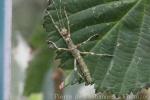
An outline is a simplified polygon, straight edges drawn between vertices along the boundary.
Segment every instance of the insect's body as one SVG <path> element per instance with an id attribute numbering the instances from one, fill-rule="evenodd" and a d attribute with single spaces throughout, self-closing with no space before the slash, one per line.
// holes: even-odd
<path id="1" fill-rule="evenodd" d="M 78 50 L 78 46 L 84 45 L 85 44 L 92 38 L 97 35 L 94 35 L 90 37 L 85 41 L 77 45 L 75 45 L 71 38 L 70 29 L 69 23 L 70 25 L 69 19 L 67 15 L 67 13 L 65 9 L 64 8 L 64 13 L 66 17 L 67 21 L 68 28 L 67 29 L 65 28 L 61 28 L 65 26 L 63 26 L 59 25 L 61 26 L 59 27 L 54 20 L 52 14 L 47 11 L 46 11 L 48 15 L 49 15 L 54 26 L 57 30 L 58 32 L 62 37 L 66 43 L 66 44 L 68 48 L 59 48 L 54 42 L 49 40 L 49 44 L 50 42 L 57 50 L 62 51 L 66 51 L 70 52 L 75 60 L 76 62 L 77 60 L 78 67 L 79 68 L 77 68 L 84 80 L 87 85 L 92 84 L 93 82 L 90 72 L 84 60 L 81 55 L 82 54 L 87 54 L 99 56 L 111 56 L 113 55 L 105 54 L 97 54 L 93 52 L 80 52 L 82 51 Z"/>
<path id="2" fill-rule="evenodd" d="M 84 80 L 86 83 L 87 84 L 92 84 L 93 81 L 92 80 L 90 73 L 86 64 L 80 53 L 80 52 L 77 48 L 77 47 L 73 42 L 70 36 L 70 33 L 68 33 L 67 29 L 63 28 L 61 32 L 60 33 L 60 34 L 63 38 L 67 45 L 69 50 L 70 50 L 70 52 L 74 58 L 77 62 L 79 68 L 77 69 L 81 72 L 80 73 L 84 79 Z"/>

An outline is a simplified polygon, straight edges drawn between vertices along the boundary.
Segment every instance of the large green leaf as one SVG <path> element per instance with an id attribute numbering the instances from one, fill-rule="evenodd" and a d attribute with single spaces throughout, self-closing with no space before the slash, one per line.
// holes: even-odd
<path id="1" fill-rule="evenodd" d="M 41 91 L 43 87 L 43 82 L 46 74 L 49 69 L 55 65 L 53 63 L 55 54 L 53 50 L 50 50 L 46 47 L 48 46 L 42 46 L 42 48 L 37 51 L 33 60 L 31 61 L 27 70 L 27 74 L 25 83 L 24 94 L 25 95 L 27 96 L 33 93 L 37 93 L 41 92 Z"/>
<path id="2" fill-rule="evenodd" d="M 118 21 L 128 10 L 132 7 L 136 0 L 126 0 L 124 1 L 108 0 L 113 2 L 104 3 L 103 1 L 99 1 L 99 3 L 96 3 L 98 4 L 91 7 L 92 6 L 88 6 L 91 8 L 79 10 L 79 12 L 71 14 L 69 17 L 69 20 L 71 24 L 70 26 L 73 40 L 76 44 L 86 40 L 86 39 L 92 35 L 97 34 L 99 34 L 99 39 L 106 33 L 111 29 L 114 24 L 114 22 Z M 50 35 L 50 39 L 56 42 L 56 44 L 60 47 L 65 47 L 65 44 L 57 32 L 57 31 L 54 30 L 52 26 L 53 26 L 49 15 L 46 15 L 44 18 L 44 27 Z M 88 3 L 88 0 L 85 0 L 85 3 Z M 92 1 L 89 2 L 95 3 L 95 0 Z M 65 19 L 61 19 L 65 22 L 67 21 Z M 67 2 L 65 6 L 67 6 L 67 4 L 71 4 Z M 58 18 L 53 15 L 56 20 Z M 58 9 L 55 11 L 59 11 L 59 9 Z M 55 10 L 51 10 L 49 12 L 53 11 Z M 58 8 L 60 7 L 55 6 Z M 64 60 L 63 59 L 63 62 L 64 64 Z M 79 1 L 77 2 L 82 2 L 80 1 Z M 66 9 L 67 11 L 69 10 L 67 9 Z M 52 12 L 51 14 L 53 14 Z M 58 22 L 60 22 L 59 20 Z M 62 57 L 64 58 L 64 56 Z"/>
<path id="3" fill-rule="evenodd" d="M 72 12 L 68 7 L 69 15 L 69 19 L 71 23 L 70 27 L 71 27 L 72 38 L 75 43 L 81 42 L 85 40 L 92 35 L 99 33 L 99 37 L 94 39 L 95 43 L 86 50 L 92 51 L 96 53 L 105 53 L 112 54 L 114 57 L 105 57 L 91 56 L 89 55 L 84 57 L 85 61 L 89 68 L 95 83 L 96 92 L 105 92 L 109 91 L 116 94 L 126 94 L 132 92 L 136 93 L 140 89 L 150 82 L 150 54 L 148 51 L 150 48 L 150 40 L 149 42 L 150 36 L 150 0 L 108 0 L 111 2 L 100 2 L 96 5 L 94 4 L 95 0 L 92 1 L 89 8 L 85 7 L 78 8 Z M 63 41 L 59 35 L 54 29 L 51 22 L 47 14 L 44 19 L 44 26 L 49 33 L 50 31 L 50 38 L 55 41 L 58 45 L 62 47 L 66 47 Z M 61 65 L 65 65 L 64 67 L 69 64 L 69 66 L 73 63 L 68 63 L 72 56 L 66 53 L 58 53 L 59 57 L 62 61 Z M 85 1 L 85 5 L 88 0 L 77 0 L 78 4 L 81 2 Z M 87 29 L 97 25 L 100 26 L 93 28 L 93 31 Z M 67 6 L 69 1 L 66 1 L 65 6 Z M 66 23 L 66 19 L 61 19 Z M 56 19 L 58 24 L 60 21 Z M 49 9 L 50 13 L 52 11 Z"/>
<path id="4" fill-rule="evenodd" d="M 150 12 L 149 10 L 150 6 L 148 5 L 150 2 L 149 0 L 139 0 L 120 20 L 96 45 L 92 50 L 93 51 L 99 53 L 108 53 L 113 54 L 113 58 L 103 57 L 97 57 L 96 61 L 95 58 L 93 61 L 93 57 L 85 57 L 94 79 L 95 79 L 95 87 L 97 91 L 110 91 L 117 94 L 123 94 L 130 93 L 131 91 L 135 93 L 136 92 L 150 82 L 149 77 L 149 73 L 150 69 L 149 65 L 150 61 L 150 56 L 148 52 L 149 46 L 150 46 L 150 42 L 148 40 L 150 31 L 149 28 L 150 25 L 149 20 L 150 16 Z M 92 67 L 94 66 L 95 68 Z"/>
<path id="5" fill-rule="evenodd" d="M 45 31 L 40 23 L 40 26 L 39 23 L 35 29 L 34 28 L 33 34 L 29 37 L 27 42 L 28 42 L 31 47 L 33 48 L 34 56 L 32 60 L 31 60 L 27 69 L 26 75 L 24 91 L 24 95 L 27 95 L 28 96 L 32 94 L 41 92 L 43 85 L 43 81 L 48 70 L 52 67 L 53 67 L 54 64 L 53 63 L 55 54 L 54 50 L 50 50 L 48 47 L 47 42 L 46 44 L 47 34 L 45 34 Z"/>

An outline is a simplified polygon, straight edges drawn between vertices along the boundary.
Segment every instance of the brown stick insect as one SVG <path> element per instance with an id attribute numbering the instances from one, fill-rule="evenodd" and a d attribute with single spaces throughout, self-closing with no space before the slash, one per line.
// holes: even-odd
<path id="1" fill-rule="evenodd" d="M 72 39 L 71 38 L 70 27 L 70 23 L 69 18 L 65 9 L 64 7 L 63 11 L 64 10 L 63 12 L 66 18 L 67 22 L 67 29 L 65 26 L 61 27 L 58 26 L 54 20 L 54 19 L 51 13 L 47 11 L 46 13 L 48 14 L 54 26 L 57 30 L 58 32 L 65 42 L 68 48 L 59 48 L 54 42 L 49 40 L 48 43 L 50 44 L 59 51 L 66 51 L 70 53 L 72 54 L 70 55 L 72 55 L 74 59 L 74 63 L 75 65 L 78 64 L 77 68 L 80 73 L 80 74 L 85 82 L 86 85 L 92 84 L 93 82 L 90 72 L 87 65 L 84 60 L 82 56 L 82 54 L 87 55 L 105 56 L 111 56 L 113 55 L 105 54 L 97 54 L 93 52 L 82 52 L 77 48 L 85 44 L 89 41 L 94 37 L 97 35 L 94 35 L 90 37 L 85 41 L 79 44 L 75 45 Z M 59 19 L 62 16 L 59 16 L 58 12 L 57 14 Z M 52 1 L 54 5 L 54 1 L 52 0 Z M 60 14 L 62 13 L 60 10 Z M 55 9 L 57 10 L 56 6 Z"/>

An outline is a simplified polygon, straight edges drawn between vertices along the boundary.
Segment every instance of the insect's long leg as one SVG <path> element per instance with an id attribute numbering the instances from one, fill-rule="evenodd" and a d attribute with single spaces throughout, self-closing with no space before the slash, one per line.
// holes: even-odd
<path id="1" fill-rule="evenodd" d="M 59 21 L 61 21 L 63 26 L 65 26 L 64 19 L 63 21 L 62 9 L 62 5 L 61 7 L 62 2 L 63 1 L 59 0 L 60 2 L 59 6 L 60 4 L 60 9 L 59 7 L 60 10 L 59 11 L 61 20 Z"/>
<path id="2" fill-rule="evenodd" d="M 48 41 L 48 43 L 53 45 L 58 51 L 70 51 L 72 49 L 64 48 L 60 48 L 52 41 Z"/>
<path id="3" fill-rule="evenodd" d="M 80 52 L 80 54 L 88 55 L 99 56 L 108 56 L 112 57 L 114 55 L 106 54 L 99 54 L 92 52 Z"/>
<path id="4" fill-rule="evenodd" d="M 58 20 L 59 20 L 60 22 L 61 18 L 59 14 L 58 10 L 54 1 L 55 0 L 52 0 L 52 2 L 54 6 L 57 13 Z M 62 27 L 61 21 L 60 23 L 60 27 Z"/>
<path id="5" fill-rule="evenodd" d="M 60 34 L 61 31 L 55 22 L 53 18 L 51 13 L 47 11 L 48 15 L 49 15 L 54 26 Z"/>
<path id="6" fill-rule="evenodd" d="M 70 34 L 70 22 L 66 11 L 64 7 L 64 13 L 67 20 L 67 23 L 68 31 Z"/>
<path id="7" fill-rule="evenodd" d="M 79 44 L 77 44 L 77 47 L 79 47 L 85 44 L 91 40 L 93 38 L 99 34 L 96 34 L 90 37 L 86 40 L 83 42 Z"/>

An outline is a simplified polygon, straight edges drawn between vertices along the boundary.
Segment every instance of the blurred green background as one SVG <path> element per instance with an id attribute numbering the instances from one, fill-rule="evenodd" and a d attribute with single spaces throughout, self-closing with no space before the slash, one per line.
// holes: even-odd
<path id="1" fill-rule="evenodd" d="M 43 18 L 44 10 L 47 6 L 47 1 L 45 0 L 13 0 L 13 13 L 12 11 L 13 16 L 12 20 L 13 25 L 12 34 L 12 70 L 11 74 L 12 78 L 11 95 L 11 100 L 54 100 L 52 94 L 53 96 L 53 84 L 52 79 L 50 79 L 51 72 L 51 68 L 57 66 L 59 62 L 54 60 L 55 54 L 56 53 L 52 50 L 48 49 L 48 46 L 46 42 L 47 38 L 47 35 L 42 25 L 43 23 Z M 87 95 L 94 94 L 94 87 L 93 85 L 85 88 L 82 83 L 81 85 L 76 85 L 65 88 L 64 94 L 67 95 L 75 96 L 77 95 L 81 96 L 86 97 Z M 71 70 L 67 70 L 68 73 Z M 69 99 L 64 99 L 67 100 L 71 100 Z"/>
<path id="2" fill-rule="evenodd" d="M 43 72 L 48 69 L 49 66 L 51 61 L 49 61 L 52 54 L 51 53 L 47 48 L 45 40 L 46 40 L 46 36 L 45 32 L 42 27 L 42 20 L 44 8 L 46 7 L 47 1 L 45 0 L 13 0 L 13 10 L 12 15 L 13 13 L 13 17 L 12 19 L 13 23 L 12 28 L 13 26 L 12 35 L 12 74 L 12 79 L 11 96 L 11 100 L 37 100 L 41 100 L 42 98 L 41 94 L 39 94 L 40 89 L 42 88 L 41 85 L 43 80 L 42 80 L 44 76 L 42 72 Z M 29 97 L 27 97 L 23 96 L 23 93 L 25 85 L 26 73 L 30 73 L 30 71 L 31 71 L 35 70 L 30 81 L 28 81 L 31 86 L 31 90 L 29 90 L 38 94 L 34 94 Z M 42 58 L 38 58 L 39 54 Z M 39 70 L 38 68 L 43 68 Z M 35 78 L 38 77 L 39 79 Z M 44 59 L 42 60 L 39 59 Z M 38 63 L 35 62 L 40 62 Z M 42 67 L 39 66 L 44 66 Z M 28 71 L 26 70 L 29 69 Z M 36 84 L 33 83 L 38 83 Z"/>
<path id="3" fill-rule="evenodd" d="M 12 11 L 13 17 L 12 19 L 13 23 L 12 28 L 13 26 L 12 35 L 12 70 L 11 74 L 12 78 L 11 95 L 11 100 L 54 100 L 52 96 L 53 94 L 53 83 L 51 79 L 49 77 L 51 74 L 51 67 L 54 67 L 58 65 L 58 61 L 54 61 L 55 53 L 53 50 L 48 49 L 48 46 L 46 42 L 47 38 L 47 35 L 42 25 L 43 23 L 43 16 L 44 10 L 47 6 L 47 1 L 45 0 L 13 0 L 13 13 Z M 70 95 L 76 95 L 79 89 L 83 85 L 74 85 L 76 86 L 69 87 L 65 89 L 65 94 Z M 25 88 L 27 90 L 24 90 L 24 86 Z M 24 85 L 27 84 L 29 85 Z M 68 100 L 70 99 L 65 99 Z"/>

